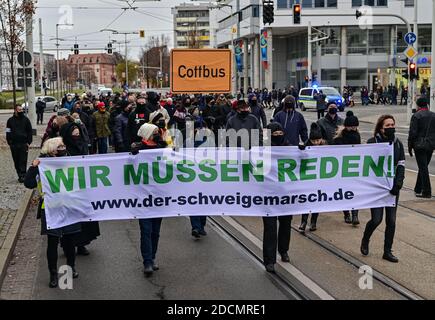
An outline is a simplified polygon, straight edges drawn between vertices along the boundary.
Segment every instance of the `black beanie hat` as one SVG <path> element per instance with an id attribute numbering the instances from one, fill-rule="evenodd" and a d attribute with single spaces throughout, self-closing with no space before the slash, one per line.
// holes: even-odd
<path id="1" fill-rule="evenodd" d="M 316 140 L 324 138 L 322 136 L 321 130 L 317 123 L 315 122 L 314 121 L 311 125 L 310 134 L 309 139 L 312 140 Z"/>
<path id="2" fill-rule="evenodd" d="M 159 100 L 159 96 L 156 92 L 152 91 L 148 91 L 147 93 L 147 97 L 149 102 L 154 104 L 158 102 Z"/>
<path id="3" fill-rule="evenodd" d="M 272 131 L 270 132 L 273 133 L 277 131 L 284 131 L 284 130 L 281 124 L 276 122 L 271 122 L 273 123 L 268 124 L 266 128 Z"/>
<path id="4" fill-rule="evenodd" d="M 429 103 L 427 99 L 423 97 L 420 97 L 416 102 L 417 106 L 420 108 L 427 108 Z"/>
<path id="5" fill-rule="evenodd" d="M 344 126 L 347 127 L 358 127 L 359 125 L 359 121 L 357 117 L 356 117 L 352 111 L 348 111 L 346 114 L 346 118 L 344 122 Z"/>

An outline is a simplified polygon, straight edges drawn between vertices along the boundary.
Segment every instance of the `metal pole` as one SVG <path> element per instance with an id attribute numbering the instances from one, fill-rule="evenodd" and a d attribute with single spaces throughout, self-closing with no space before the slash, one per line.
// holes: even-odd
<path id="1" fill-rule="evenodd" d="M 163 68 L 162 70 L 163 62 L 163 51 L 161 46 L 159 50 L 160 56 L 160 76 L 161 74 L 160 83 L 160 88 L 164 87 L 163 86 Z"/>
<path id="2" fill-rule="evenodd" d="M 125 33 L 125 52 L 126 68 L 126 85 L 128 89 L 128 56 L 127 39 L 127 33 Z"/>
<path id="3" fill-rule="evenodd" d="M 240 36 L 240 23 L 239 18 L 240 4 L 240 0 L 237 0 L 236 3 L 236 7 L 237 29 L 237 40 L 239 40 Z M 239 89 L 239 79 L 238 70 L 236 73 L 236 95 Z"/>
<path id="4" fill-rule="evenodd" d="M 430 107 L 431 111 L 435 112 L 435 62 L 434 64 L 435 58 L 435 33 L 434 29 L 435 25 L 435 0 L 433 0 L 432 7 L 432 39 L 431 56 L 432 60 L 431 69 L 431 82 L 430 86 L 431 90 L 431 96 Z"/>
<path id="5" fill-rule="evenodd" d="M 44 60 L 43 45 L 42 24 L 42 20 L 43 19 L 39 18 L 39 35 L 40 55 L 40 76 L 39 74 L 40 87 L 41 95 L 44 95 L 43 81 L 44 69 Z"/>
<path id="6" fill-rule="evenodd" d="M 312 44 L 311 40 L 312 36 L 312 30 L 311 21 L 309 21 L 308 24 L 308 60 L 307 64 L 308 64 L 307 68 L 308 78 L 308 87 L 311 87 L 312 83 Z"/>
<path id="7" fill-rule="evenodd" d="M 321 85 L 321 71 L 322 73 L 321 66 L 321 54 L 322 48 L 321 43 L 318 43 L 317 50 L 317 59 L 318 63 L 317 70 L 317 81 L 318 85 Z"/>
<path id="8" fill-rule="evenodd" d="M 35 89 L 34 82 L 35 78 L 34 71 L 33 46 L 33 14 L 29 13 L 26 17 L 26 47 L 32 56 L 32 60 L 29 67 L 31 71 L 30 80 L 30 86 L 28 89 L 28 108 L 29 114 L 28 114 L 33 130 L 33 135 L 36 135 L 37 131 L 36 132 L 37 121 L 35 101 Z M 28 5 L 33 5 L 32 0 L 27 0 Z M 26 88 L 26 82 L 25 85 Z"/>
<path id="9" fill-rule="evenodd" d="M 416 68 L 416 72 L 417 76 L 419 74 L 419 70 L 417 62 L 418 60 L 418 1 L 414 1 L 414 32 L 416 35 L 416 41 L 414 44 L 414 48 L 416 49 L 417 53 L 417 57 L 415 58 Z M 416 108 L 417 88 L 418 84 L 416 79 L 413 80 L 412 102 L 412 109 L 412 113 Z"/>
<path id="10" fill-rule="evenodd" d="M 60 74 L 59 57 L 59 39 L 58 30 L 59 24 L 56 24 L 56 39 L 57 55 L 57 59 L 56 63 L 57 73 L 56 86 L 57 94 L 57 98 L 60 99 L 59 93 L 60 83 Z"/>

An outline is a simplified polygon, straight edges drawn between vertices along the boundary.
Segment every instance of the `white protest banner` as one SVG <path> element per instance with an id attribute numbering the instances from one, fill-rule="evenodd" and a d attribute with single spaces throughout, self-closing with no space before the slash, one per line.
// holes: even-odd
<path id="1" fill-rule="evenodd" d="M 219 149 L 211 148 L 181 149 L 177 152 L 170 149 L 160 149 L 143 151 L 137 155 L 124 154 L 100 155 L 77 157 L 42 158 L 39 170 L 43 188 L 48 228 L 56 228 L 82 221 L 94 221 L 199 215 L 266 216 L 292 215 L 317 212 L 328 212 L 389 206 L 395 206 L 395 197 L 389 193 L 393 185 L 393 147 L 387 143 L 355 146 L 332 146 L 308 147 L 304 152 L 295 147 L 254 148 L 250 151 L 235 148 Z"/>

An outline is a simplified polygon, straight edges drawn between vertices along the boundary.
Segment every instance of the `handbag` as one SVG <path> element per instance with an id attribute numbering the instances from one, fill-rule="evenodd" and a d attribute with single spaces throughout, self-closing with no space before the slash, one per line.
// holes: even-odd
<path id="1" fill-rule="evenodd" d="M 430 131 L 432 121 L 434 117 L 431 117 L 426 133 L 427 134 L 423 137 L 418 138 L 414 146 L 414 149 L 419 150 L 425 150 L 430 151 L 434 149 L 434 145 L 433 147 L 431 140 L 429 138 L 429 129 Z"/>

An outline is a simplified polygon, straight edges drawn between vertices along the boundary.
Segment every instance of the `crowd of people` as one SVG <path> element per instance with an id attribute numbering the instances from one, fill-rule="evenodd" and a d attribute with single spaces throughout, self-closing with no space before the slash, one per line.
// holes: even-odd
<path id="1" fill-rule="evenodd" d="M 344 119 L 339 116 L 337 106 L 333 104 L 327 106 L 325 115 L 308 127 L 303 115 L 297 111 L 297 91 L 292 87 L 285 91 L 249 90 L 245 99 L 242 92 L 237 98 L 224 94 L 210 95 L 168 95 L 163 97 L 156 92 L 151 91 L 134 94 L 125 91 L 119 94 L 95 97 L 88 93 L 81 96 L 67 95 L 60 110 L 50 118 L 42 140 L 40 157 L 58 157 L 97 154 L 131 152 L 134 156 L 141 150 L 174 147 L 178 139 L 183 146 L 187 145 L 186 127 L 191 120 L 196 134 L 201 133 L 201 139 L 193 141 L 194 147 L 215 147 L 221 130 L 270 130 L 270 146 L 297 146 L 302 150 L 308 146 L 341 145 L 356 145 L 362 142 L 359 130 L 359 121 L 352 111 L 348 111 Z M 81 223 L 53 230 L 47 230 L 44 209 L 44 199 L 41 191 L 38 215 L 42 223 L 42 233 L 48 236 L 47 258 L 50 275 L 50 288 L 58 285 L 57 270 L 57 249 L 60 242 L 67 258 L 67 263 L 73 270 L 74 277 L 79 277 L 75 267 L 75 253 L 89 255 L 86 246 L 99 235 L 98 222 Z M 410 130 L 409 152 L 415 151 L 417 162 L 427 168 L 420 171 L 415 190 L 417 196 L 430 198 L 431 194 L 428 166 L 432 156 L 435 137 L 435 114 L 429 111 L 426 99 L 419 99 L 419 111 L 414 115 Z M 40 188 L 38 165 L 39 159 L 33 161 L 31 167 L 27 170 L 27 152 L 32 140 L 32 127 L 21 106 L 16 106 L 14 115 L 7 122 L 7 140 L 10 146 L 19 180 L 28 188 Z M 289 249 L 292 215 L 280 217 L 264 217 L 264 239 L 263 244 L 264 264 L 267 272 L 274 272 L 277 249 L 283 262 L 289 262 Z M 393 189 L 389 192 L 398 199 L 404 180 L 405 151 L 402 143 L 395 134 L 395 118 L 389 114 L 379 117 L 372 137 L 367 143 L 394 143 L 394 157 L 396 173 Z M 369 252 L 369 241 L 373 232 L 380 223 L 385 210 L 387 225 L 383 258 L 392 262 L 399 262 L 392 252 L 397 207 L 371 208 L 371 219 L 366 226 L 361 244 L 361 253 L 366 256 Z M 145 275 L 149 277 L 159 269 L 156 260 L 162 218 L 140 219 L 141 247 Z M 191 235 L 197 239 L 207 235 L 205 216 L 191 217 Z M 355 226 L 359 225 L 358 210 L 344 212 L 344 222 Z M 309 229 L 314 232 L 317 228 L 318 213 L 312 213 Z M 263 144 L 265 137 L 260 134 L 255 141 L 249 140 L 249 147 Z M 305 232 L 308 222 L 308 215 L 303 215 L 299 230 Z M 268 123 L 265 112 L 266 108 L 275 108 L 272 120 Z M 172 137 L 169 128 L 177 128 L 182 137 Z"/>

